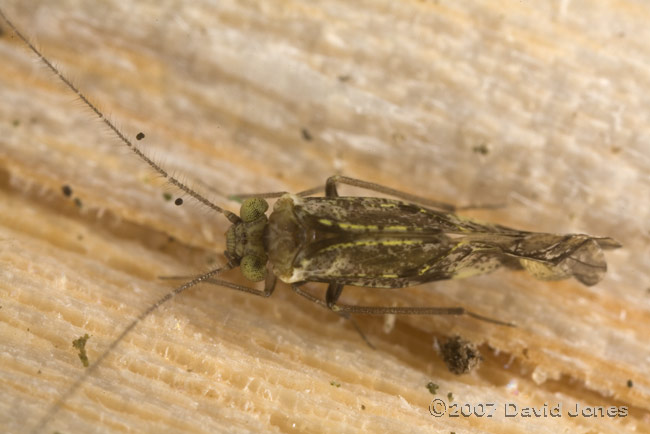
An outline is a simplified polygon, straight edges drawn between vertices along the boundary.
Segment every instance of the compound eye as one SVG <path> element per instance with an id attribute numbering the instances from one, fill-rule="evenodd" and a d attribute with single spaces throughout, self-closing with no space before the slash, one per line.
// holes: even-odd
<path id="1" fill-rule="evenodd" d="M 240 262 L 240 268 L 243 276 L 247 279 L 251 281 L 256 282 L 264 280 L 266 276 L 266 263 L 259 257 L 255 255 L 245 255 Z"/>
<path id="2" fill-rule="evenodd" d="M 245 199 L 241 206 L 240 211 L 240 218 L 245 222 L 250 222 L 255 220 L 261 216 L 267 211 L 268 207 L 268 203 L 264 199 L 258 198 L 249 198 Z"/>

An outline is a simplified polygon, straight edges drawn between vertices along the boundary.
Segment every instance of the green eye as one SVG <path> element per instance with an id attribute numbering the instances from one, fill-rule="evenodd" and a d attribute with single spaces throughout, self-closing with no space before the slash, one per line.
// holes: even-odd
<path id="1" fill-rule="evenodd" d="M 240 210 L 240 215 L 241 219 L 245 222 L 249 222 L 253 221 L 258 218 L 266 212 L 268 208 L 268 203 L 264 199 L 258 198 L 247 198 L 242 204 Z"/>
<path id="2" fill-rule="evenodd" d="M 240 264 L 240 268 L 243 276 L 247 279 L 254 282 L 261 281 L 265 279 L 266 275 L 266 266 L 265 262 L 259 257 L 255 255 L 246 255 L 241 259 Z"/>

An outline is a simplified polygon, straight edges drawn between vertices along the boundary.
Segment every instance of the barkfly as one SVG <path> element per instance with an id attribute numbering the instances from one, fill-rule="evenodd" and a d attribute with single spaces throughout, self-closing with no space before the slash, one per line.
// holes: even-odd
<path id="1" fill-rule="evenodd" d="M 200 283 L 209 283 L 268 298 L 273 292 L 278 279 L 290 285 L 294 293 L 346 317 L 350 314 L 377 314 L 466 315 L 477 319 L 502 325 L 510 324 L 468 311 L 461 307 L 432 307 L 368 306 L 341 304 L 339 298 L 345 285 L 372 288 L 402 288 L 439 280 L 464 278 L 493 271 L 500 267 L 525 270 L 537 279 L 554 280 L 573 277 L 586 285 L 595 285 L 607 270 L 603 249 L 621 247 L 614 239 L 581 234 L 557 235 L 516 230 L 501 225 L 481 223 L 455 215 L 455 206 L 408 194 L 376 184 L 342 176 L 333 176 L 326 180 L 324 197 L 315 196 L 321 189 L 311 189 L 298 194 L 272 193 L 239 196 L 243 201 L 239 215 L 219 207 L 172 176 L 148 157 L 126 136 L 19 32 L 0 10 L 0 16 L 37 57 L 72 91 L 77 95 L 134 154 L 170 183 L 199 202 L 226 217 L 232 224 L 226 234 L 225 265 L 193 278 L 174 289 L 133 320 L 60 398 L 41 421 L 37 430 L 43 427 L 85 380 L 140 321 L 174 296 Z M 240 267 L 243 276 L 251 282 L 265 281 L 263 290 L 216 279 L 217 274 Z M 397 198 L 340 196 L 337 189 L 341 183 Z M 316 297 L 301 288 L 308 282 L 327 283 L 325 299 Z M 271 212 L 267 215 L 269 198 L 277 199 Z"/>
<path id="2" fill-rule="evenodd" d="M 243 202 L 239 220 L 231 220 L 233 224 L 227 233 L 227 249 L 225 253 L 230 266 L 240 266 L 243 276 L 252 282 L 265 280 L 265 290 L 260 295 L 271 296 L 276 278 L 292 285 L 294 292 L 337 312 L 371 314 L 464 314 L 487 321 L 502 323 L 458 308 L 355 306 L 338 304 L 338 300 L 345 285 L 373 288 L 402 288 L 432 281 L 462 278 L 488 273 L 502 266 L 514 269 L 524 269 L 540 280 L 556 280 L 574 277 L 585 285 L 593 285 L 600 281 L 607 269 L 602 249 L 620 247 L 614 239 L 580 234 L 559 235 L 521 231 L 499 225 L 480 223 L 455 215 L 453 206 L 410 195 L 376 184 L 342 176 L 333 176 L 326 181 L 325 197 L 308 197 L 312 190 L 298 195 L 275 193 L 249 197 Z M 337 184 L 346 184 L 386 194 L 408 201 L 374 197 L 342 197 L 338 195 Z M 328 283 L 325 302 L 303 291 L 299 287 L 308 282 Z M 270 215 L 266 216 L 268 203 L 261 197 L 279 197 Z M 429 208 L 409 202 L 425 203 Z M 234 288 L 249 292 L 251 288 Z"/>

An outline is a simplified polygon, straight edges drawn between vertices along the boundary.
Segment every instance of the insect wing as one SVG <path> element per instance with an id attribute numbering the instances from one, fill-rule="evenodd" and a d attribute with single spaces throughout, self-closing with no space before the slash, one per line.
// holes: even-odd
<path id="1" fill-rule="evenodd" d="M 616 247 L 607 240 L 580 234 L 560 235 L 520 231 L 503 226 L 477 222 L 453 214 L 432 210 L 409 203 L 383 198 L 338 197 L 334 198 L 308 198 L 295 205 L 294 212 L 304 230 L 312 231 L 293 261 L 294 271 L 304 280 L 331 282 L 357 286 L 394 288 L 415 285 L 428 281 L 463 278 L 491 272 L 503 265 L 518 269 L 525 269 L 539 280 L 556 280 L 574 277 L 586 285 L 593 285 L 602 279 L 607 269 L 602 249 Z"/>
<path id="2" fill-rule="evenodd" d="M 474 247 L 466 243 L 459 249 L 459 242 L 447 236 L 447 232 L 462 232 L 463 228 L 459 226 L 455 216 L 395 200 L 379 198 L 339 197 L 335 198 L 308 198 L 295 206 L 294 212 L 303 230 L 311 233 L 294 259 L 294 273 L 301 275 L 303 280 L 331 282 L 357 286 L 394 288 L 414 285 L 427 281 L 452 278 L 459 267 L 466 269 L 471 264 L 482 261 L 487 264 L 487 255 L 465 261 L 463 259 L 473 254 Z M 500 264 L 493 260 L 490 269 L 494 269 Z M 476 268 L 475 273 L 486 272 Z"/>

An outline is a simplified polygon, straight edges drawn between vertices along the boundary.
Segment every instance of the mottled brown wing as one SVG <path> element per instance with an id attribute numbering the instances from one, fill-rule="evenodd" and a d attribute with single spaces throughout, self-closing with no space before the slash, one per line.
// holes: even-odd
<path id="1" fill-rule="evenodd" d="M 302 204 L 296 207 L 304 221 L 313 224 L 328 220 L 334 222 L 346 224 L 338 227 L 344 231 L 356 233 L 368 231 L 370 227 L 375 230 L 394 232 L 425 233 L 497 233 L 519 235 L 527 232 L 514 230 L 503 226 L 485 223 L 481 223 L 452 214 L 429 209 L 413 204 L 392 199 L 369 197 L 336 197 L 332 198 L 313 197 L 302 199 Z"/>
<path id="2" fill-rule="evenodd" d="M 308 198 L 294 208 L 294 212 L 302 227 L 312 229 L 312 238 L 296 256 L 293 262 L 294 273 L 304 280 L 334 282 L 349 285 L 373 287 L 404 287 L 428 281 L 462 277 L 492 271 L 501 264 L 502 251 L 479 240 L 467 242 L 450 238 L 447 233 L 469 233 L 479 229 L 490 233 L 501 230 L 458 218 L 454 215 L 438 212 L 400 201 L 381 198 L 340 197 L 336 198 Z M 503 228 L 514 234 L 522 233 Z"/>
<path id="3" fill-rule="evenodd" d="M 509 255 L 518 259 L 520 265 L 538 279 L 543 280 L 558 280 L 573 277 L 588 286 L 594 285 L 602 279 L 607 270 L 607 264 L 599 240 L 587 235 L 578 234 L 566 235 L 557 235 L 540 233 L 528 235 L 519 240 L 508 250 Z M 604 243 L 606 248 L 614 248 L 613 243 Z"/>
<path id="4" fill-rule="evenodd" d="M 593 285 L 601 280 L 607 269 L 602 249 L 620 247 L 617 242 L 608 238 L 599 238 L 581 234 L 561 235 L 527 232 L 496 225 L 480 223 L 451 214 L 427 209 L 416 205 L 385 198 L 338 197 L 334 198 L 307 198 L 296 210 L 296 214 L 306 227 L 315 228 L 317 232 L 330 234 L 310 244 L 296 258 L 294 266 L 304 274 L 306 280 L 329 281 L 352 285 L 375 287 L 404 287 L 427 281 L 466 277 L 490 272 L 502 265 L 524 269 L 540 280 L 556 280 L 574 277 L 586 285 Z"/>

